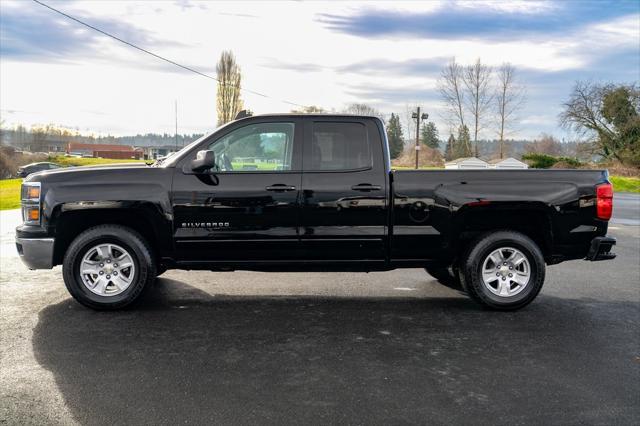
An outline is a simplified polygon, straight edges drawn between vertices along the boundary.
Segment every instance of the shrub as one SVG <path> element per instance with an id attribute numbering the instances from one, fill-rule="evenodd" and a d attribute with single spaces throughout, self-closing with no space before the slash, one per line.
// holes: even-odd
<path id="1" fill-rule="evenodd" d="M 584 165 L 577 159 L 569 157 L 557 157 L 545 154 L 533 153 L 527 153 L 522 156 L 522 160 L 528 163 L 530 167 L 545 169 L 550 168 L 557 164 L 562 166 L 562 168 L 579 168 Z"/>
<path id="2" fill-rule="evenodd" d="M 550 155 L 535 153 L 527 153 L 522 156 L 522 160 L 526 162 L 530 167 L 535 168 L 539 168 L 546 169 L 552 167 L 559 160 L 555 157 Z"/>

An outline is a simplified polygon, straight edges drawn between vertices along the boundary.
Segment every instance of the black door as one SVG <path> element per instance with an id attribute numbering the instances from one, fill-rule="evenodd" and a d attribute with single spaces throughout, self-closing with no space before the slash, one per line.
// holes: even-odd
<path id="1" fill-rule="evenodd" d="M 303 167 L 300 233 L 305 255 L 309 259 L 346 261 L 356 259 L 365 261 L 382 262 L 385 258 L 387 231 L 387 182 L 379 130 L 373 120 L 357 120 L 350 121 L 313 118 L 306 123 Z"/>
<path id="2" fill-rule="evenodd" d="M 212 141 L 208 141 L 200 148 L 214 151 L 217 165 L 206 174 L 194 174 L 184 167 L 176 171 L 173 187 L 173 203 L 175 218 L 174 240 L 178 259 L 193 260 L 204 262 L 239 262 L 261 260 L 283 260 L 296 258 L 299 252 L 298 220 L 299 197 L 301 182 L 300 167 L 302 128 L 297 120 L 253 122 L 249 124 L 236 123 Z"/>

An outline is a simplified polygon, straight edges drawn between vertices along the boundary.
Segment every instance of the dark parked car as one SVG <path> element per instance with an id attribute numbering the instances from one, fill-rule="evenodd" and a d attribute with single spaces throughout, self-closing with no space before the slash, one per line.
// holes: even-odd
<path id="1" fill-rule="evenodd" d="M 17 174 L 20 177 L 26 177 L 31 174 L 34 173 L 47 170 L 51 170 L 60 168 L 61 166 L 54 163 L 48 162 L 40 162 L 38 163 L 34 163 L 23 166 L 18 169 Z"/>
<path id="2" fill-rule="evenodd" d="M 391 171 L 385 128 L 380 118 L 358 116 L 289 114 L 257 116 L 237 120 L 194 142 L 162 162 L 149 166 L 143 164 L 77 168 L 45 172 L 28 177 L 23 184 L 22 203 L 24 222 L 16 231 L 18 253 L 29 268 L 40 269 L 62 264 L 64 281 L 70 293 L 80 302 L 95 309 L 115 309 L 130 305 L 166 269 L 289 271 L 371 271 L 421 267 L 445 285 L 461 289 L 480 304 L 493 309 L 514 310 L 531 303 L 543 286 L 546 266 L 573 259 L 606 260 L 616 257 L 610 251 L 616 240 L 606 236 L 612 205 L 612 189 L 606 170 L 459 170 Z"/>

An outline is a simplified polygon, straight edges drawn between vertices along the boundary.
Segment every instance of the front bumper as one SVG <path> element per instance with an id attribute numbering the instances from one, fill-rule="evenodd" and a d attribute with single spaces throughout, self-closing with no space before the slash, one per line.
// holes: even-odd
<path id="1" fill-rule="evenodd" d="M 611 237 L 603 236 L 599 237 L 595 237 L 591 242 L 590 249 L 585 259 L 592 261 L 609 260 L 615 258 L 616 254 L 611 252 L 612 247 L 616 244 L 616 239 Z"/>
<path id="2" fill-rule="evenodd" d="M 53 265 L 54 238 L 24 238 L 16 237 L 16 248 L 23 263 L 31 270 L 38 269 L 51 269 Z"/>

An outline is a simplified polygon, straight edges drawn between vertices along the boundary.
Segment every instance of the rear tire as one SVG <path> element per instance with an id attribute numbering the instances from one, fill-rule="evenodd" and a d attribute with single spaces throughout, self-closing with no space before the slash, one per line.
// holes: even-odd
<path id="1" fill-rule="evenodd" d="M 496 310 L 516 310 L 522 308 L 532 302 L 537 296 L 543 285 L 545 277 L 545 262 L 541 251 L 534 241 L 521 233 L 510 231 L 497 231 L 483 236 L 470 245 L 466 253 L 461 259 L 459 275 L 462 285 L 472 299 L 485 307 Z"/>
<path id="2" fill-rule="evenodd" d="M 102 225 L 88 229 L 75 238 L 66 251 L 63 262 L 63 278 L 69 293 L 80 303 L 91 308 L 101 310 L 112 310 L 124 308 L 135 302 L 140 296 L 145 288 L 149 287 L 156 277 L 156 265 L 151 248 L 141 235 L 132 229 L 118 225 Z"/>

